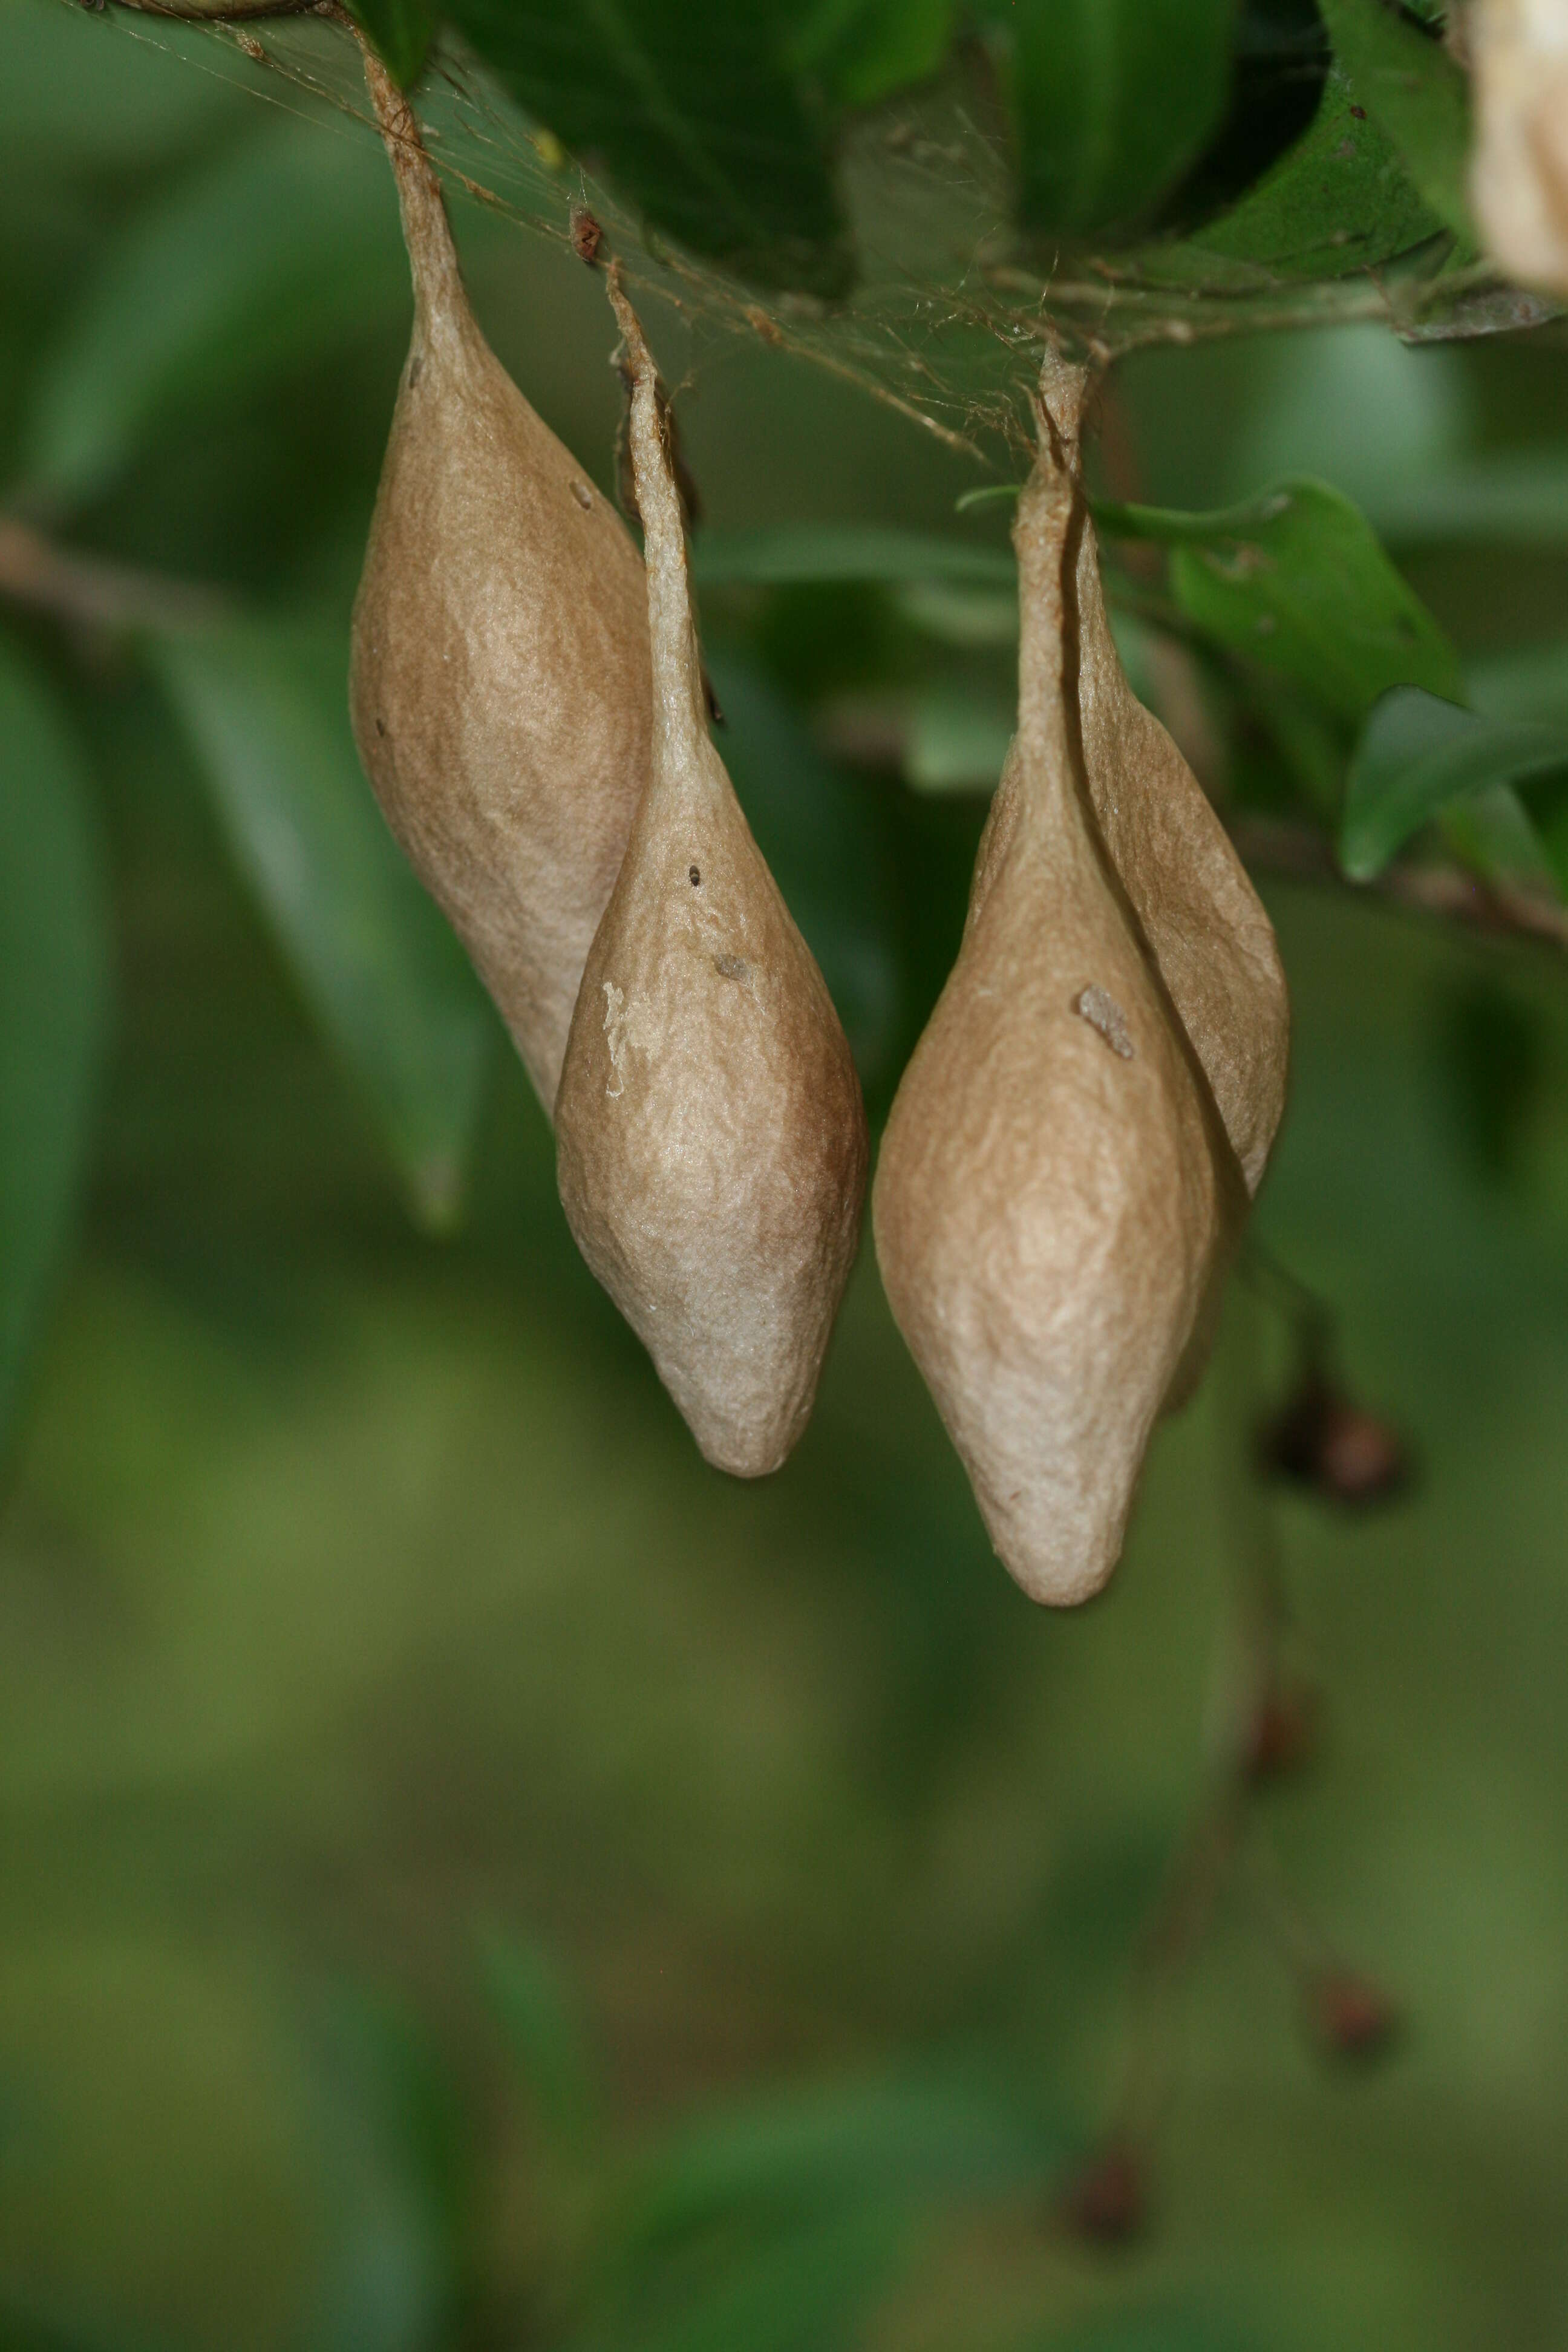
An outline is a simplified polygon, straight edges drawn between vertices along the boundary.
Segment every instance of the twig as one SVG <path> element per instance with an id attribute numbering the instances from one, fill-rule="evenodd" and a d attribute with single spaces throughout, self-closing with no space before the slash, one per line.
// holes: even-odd
<path id="1" fill-rule="evenodd" d="M 174 21 L 221 26 L 330 13 L 322 0 L 221 0 L 217 6 L 203 6 L 198 0 L 112 0 L 115 6 Z M 101 8 L 107 0 L 84 0 L 88 7 Z"/>
<path id="2" fill-rule="evenodd" d="M 231 616 L 233 606 L 220 591 L 63 551 L 38 530 L 15 519 L 0 515 L 0 595 L 78 624 L 126 632 L 146 629 L 184 633 Z"/>
<path id="3" fill-rule="evenodd" d="M 1249 868 L 1294 879 L 1351 888 L 1426 914 L 1454 920 L 1479 931 L 1530 937 L 1560 949 L 1568 947 L 1568 908 L 1539 892 L 1495 880 L 1484 881 L 1454 865 L 1397 863 L 1370 882 L 1351 885 L 1335 862 L 1331 844 L 1321 833 L 1307 824 L 1244 816 L 1229 827 L 1237 851 Z"/>

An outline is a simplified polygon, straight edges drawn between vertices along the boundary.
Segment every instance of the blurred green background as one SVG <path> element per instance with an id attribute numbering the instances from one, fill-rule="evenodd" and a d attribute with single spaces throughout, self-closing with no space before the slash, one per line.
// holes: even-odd
<path id="1" fill-rule="evenodd" d="M 33 1350 L 5 1334 L 16 1408 L 0 1504 L 0 2345 L 35 2347 L 828 2347 L 988 2352 L 1036 2347 L 1547 2347 L 1568 2339 L 1568 972 L 1552 945 L 1449 929 L 1340 885 L 1264 879 L 1297 1009 L 1292 1107 L 1258 1220 L 1270 1252 L 1333 1308 L 1344 1377 L 1413 1442 L 1420 1475 L 1399 1501 L 1359 1516 L 1249 1479 L 1251 1425 L 1289 1386 L 1292 1340 L 1273 1293 L 1239 1288 L 1206 1390 L 1156 1442 L 1127 1558 L 1103 1601 L 1061 1618 L 1032 1611 L 1000 1570 L 863 1251 L 810 1431 L 786 1471 L 753 1489 L 710 1472 L 567 1236 L 546 1125 L 498 1027 L 342 774 L 345 629 L 410 310 L 390 180 L 372 138 L 207 38 L 32 0 L 0 5 L 0 447 L 16 515 L 79 551 L 227 600 L 217 634 L 139 654 L 125 631 L 5 602 L 0 651 L 5 1243 Z M 839 999 L 878 1117 L 955 949 L 1012 658 L 1006 616 L 858 584 L 714 588 L 705 615 L 735 782 Z M 1115 494 L 1211 508 L 1308 472 L 1358 498 L 1503 714 L 1568 709 L 1568 545 L 1450 529 L 1441 498 L 1518 449 L 1556 461 L 1568 380 L 1561 331 L 1409 350 L 1372 325 L 1151 353 L 1117 373 Z M 976 469 L 908 421 L 786 352 L 710 336 L 662 310 L 653 323 L 712 535 L 799 520 L 934 531 L 1001 555 L 1004 517 L 952 514 Z M 1265 1791 L 1189 1968 L 1140 2007 L 1138 1939 L 1211 1770 L 1258 1547 L 1274 1548 L 1292 1609 L 1289 1656 L 1323 1693 L 1310 1768 Z M 608 488 L 617 414 L 607 307 L 563 245 L 468 205 L 455 218 L 479 316 L 527 395 Z M 1062 2220 L 1061 2187 L 1111 2125 L 1135 2044 L 1159 2076 L 1146 2229 L 1113 2250 Z M 1274 1871 L 1338 1956 L 1388 1991 L 1402 2029 L 1380 2063 L 1351 2067 L 1313 2040 Z M 86 1139 L 78 1223 L 31 1235 L 20 1175 Z M 256 794 L 289 778 L 318 877 L 291 884 Z M 1260 807 L 1297 805 L 1276 751 L 1231 742 L 1229 771 Z"/>

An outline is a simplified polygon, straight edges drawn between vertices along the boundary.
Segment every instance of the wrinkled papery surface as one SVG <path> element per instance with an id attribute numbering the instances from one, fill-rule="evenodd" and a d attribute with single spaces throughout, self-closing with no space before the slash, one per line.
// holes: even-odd
<path id="1" fill-rule="evenodd" d="M 1064 621 L 1069 719 L 1075 709 L 1083 770 L 1097 825 L 1181 1024 L 1199 1059 L 1250 1193 L 1258 1189 L 1283 1111 L 1289 1066 L 1289 994 L 1273 928 L 1232 843 L 1192 771 L 1162 723 L 1136 698 L 1125 677 L 1106 614 L 1092 522 L 1081 509 L 1074 521 L 1079 547 L 1073 578 L 1065 586 Z"/>
<path id="2" fill-rule="evenodd" d="M 416 869 L 453 923 L 504 1018 L 548 1113 L 552 1108 L 584 962 L 616 877 L 649 765 L 650 711 L 647 605 L 641 562 L 620 519 L 530 406 L 490 351 L 468 307 L 441 197 L 409 109 L 372 57 L 365 67 L 395 174 L 416 291 L 416 323 L 393 423 L 353 622 L 350 701 L 361 757 L 387 818 Z"/>
<path id="3" fill-rule="evenodd" d="M 1039 455 L 1014 524 L 1023 603 L 1018 730 L 980 851 L 961 954 L 899 1090 L 884 1140 L 873 1201 L 877 1246 L 889 1302 L 968 1470 L 995 1549 L 1025 1591 L 1042 1602 L 1076 1603 L 1100 1589 L 1119 1558 L 1138 1472 L 1155 1418 L 1200 1358 L 1226 1258 L 1245 1211 L 1246 1183 L 1197 1048 L 1172 1008 L 1176 982 L 1215 1028 L 1209 1044 L 1237 1131 L 1261 1167 L 1283 1079 L 1283 995 L 1272 953 L 1259 959 L 1260 1032 L 1279 1038 L 1279 1066 L 1245 1034 L 1245 975 L 1255 967 L 1254 900 L 1242 877 L 1246 948 L 1226 938 L 1225 915 L 1204 904 L 1201 877 L 1217 872 L 1222 909 L 1238 898 L 1204 826 L 1193 855 L 1178 797 L 1156 816 L 1138 810 L 1131 795 L 1168 781 L 1159 744 L 1146 778 L 1134 755 L 1151 740 L 1136 721 L 1131 745 L 1112 738 L 1120 705 L 1077 468 L 1083 378 L 1048 366 Z M 1123 887 L 1096 815 L 1089 752 L 1140 888 Z M 1198 950 L 1206 938 L 1222 948 L 1215 987 L 1197 985 Z M 1142 897 L 1174 978 L 1166 980 L 1140 918 Z M 1266 1076 L 1262 1106 L 1246 1098 L 1247 1070 Z M 1081 660 L 1079 605 L 1089 608 L 1089 662 Z M 1182 854 L 1159 855 L 1168 825 Z"/>
<path id="4" fill-rule="evenodd" d="M 1511 278 L 1554 292 L 1568 293 L 1568 0 L 1478 0 L 1465 21 L 1473 67 L 1476 124 L 1469 193 L 1482 235 L 1492 256 Z"/>
<path id="5" fill-rule="evenodd" d="M 568 1218 L 586 1261 L 639 1335 L 707 1458 L 737 1475 L 760 1475 L 781 1464 L 808 1420 L 828 1336 L 855 1255 L 868 1159 L 865 1118 L 853 1060 L 826 988 L 754 842 L 707 730 L 701 666 L 691 614 L 681 513 L 660 423 L 653 366 L 634 316 L 616 291 L 634 379 L 630 432 L 638 504 L 644 520 L 654 686 L 653 774 L 584 975 L 556 1108 L 559 1187 Z"/>

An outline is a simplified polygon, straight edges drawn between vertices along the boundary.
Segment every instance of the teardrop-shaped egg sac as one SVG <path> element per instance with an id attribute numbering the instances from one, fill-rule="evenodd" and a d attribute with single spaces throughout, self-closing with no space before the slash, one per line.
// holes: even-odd
<path id="1" fill-rule="evenodd" d="M 1075 485 L 1077 558 L 1066 592 L 1065 621 L 1083 766 L 1095 820 L 1174 1010 L 1199 1059 L 1250 1195 L 1260 1184 L 1284 1108 L 1289 1066 L 1289 1014 L 1288 990 L 1273 928 L 1228 835 L 1190 767 L 1161 722 L 1131 692 L 1111 634 L 1104 600 L 1094 530 L 1079 485 L 1076 429 L 1064 442 L 1063 461 Z"/>
<path id="2" fill-rule="evenodd" d="M 439 188 L 406 102 L 368 51 L 365 69 L 395 174 L 416 300 L 412 342 L 401 382 L 353 618 L 350 705 L 362 761 L 390 824 L 420 877 L 452 922 L 506 1023 L 548 1114 L 552 1110 L 584 960 L 614 884 L 649 766 L 650 711 L 646 590 L 638 554 L 619 517 L 517 389 L 484 339 L 468 303 Z"/>
<path id="3" fill-rule="evenodd" d="M 1095 824 L 1077 736 L 1068 614 L 1083 513 L 1072 461 L 1080 387 L 1068 384 L 1055 408 L 1042 407 L 1040 453 L 1016 516 L 1022 625 L 1018 728 L 980 851 L 961 953 L 899 1088 L 882 1145 L 872 1202 L 877 1249 L 889 1301 L 969 1474 L 994 1546 L 1021 1587 L 1036 1601 L 1065 1606 L 1092 1597 L 1115 1567 L 1148 1437 L 1188 1353 L 1245 1201 L 1242 1181 L 1193 1050 L 1174 1019 Z"/>
<path id="4" fill-rule="evenodd" d="M 856 1252 L 868 1160 L 865 1113 L 850 1051 L 824 982 L 757 847 L 707 730 L 702 670 L 691 611 L 681 512 L 659 415 L 655 371 L 636 319 L 611 277 L 634 379 L 629 434 L 645 544 L 654 682 L 653 769 L 616 884 L 587 959 L 555 1111 L 562 1203 L 585 1260 L 648 1349 L 660 1377 L 710 1463 L 740 1475 L 762 1475 L 784 1461 L 808 1419 L 828 1338 Z"/>

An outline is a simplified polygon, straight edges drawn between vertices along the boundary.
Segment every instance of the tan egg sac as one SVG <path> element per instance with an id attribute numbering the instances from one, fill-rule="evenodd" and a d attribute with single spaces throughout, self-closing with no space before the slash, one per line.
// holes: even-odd
<path id="1" fill-rule="evenodd" d="M 456 929 L 506 1021 L 547 1112 L 552 1108 L 584 961 L 614 883 L 649 765 L 650 718 L 647 611 L 641 562 L 619 518 L 526 402 L 489 349 L 468 305 L 438 184 L 406 103 L 368 52 L 365 69 L 397 183 L 416 311 L 353 619 L 350 701 L 361 757 L 387 818 L 413 865 Z"/>
<path id="2" fill-rule="evenodd" d="M 616 887 L 591 950 L 568 1045 L 556 1113 L 559 1184 L 567 1216 L 587 1262 L 648 1348 L 660 1376 L 710 1463 L 741 1475 L 759 1475 L 780 1465 L 806 1424 L 835 1313 L 855 1255 L 868 1160 L 865 1118 L 851 1055 L 825 984 L 758 850 L 706 728 L 701 667 L 691 610 L 681 514 L 649 356 L 636 319 L 611 277 L 634 379 L 629 436 L 645 538 L 654 691 L 653 772 Z"/>
<path id="3" fill-rule="evenodd" d="M 1526 284 L 1568 294 L 1568 0 L 1478 0 L 1465 19 L 1474 78 L 1476 131 L 1469 191 L 1481 235 L 1490 253 L 1510 276 Z"/>
<path id="4" fill-rule="evenodd" d="M 1064 624 L 1083 765 L 1095 819 L 1168 995 L 1200 1062 L 1250 1194 L 1260 1183 L 1284 1108 L 1289 1059 L 1289 1012 L 1286 982 L 1271 923 L 1209 801 L 1163 726 L 1135 697 L 1127 680 L 1108 625 L 1094 532 L 1080 495 L 1072 528 L 1077 539 L 1077 564 L 1064 588 Z M 1062 451 L 1064 465 L 1077 483 L 1078 449 L 1070 440 Z"/>
<path id="5" fill-rule="evenodd" d="M 960 957 L 900 1087 L 884 1139 L 873 1200 L 877 1247 L 889 1302 L 970 1475 L 994 1544 L 1024 1591 L 1044 1603 L 1080 1602 L 1101 1588 L 1120 1555 L 1135 1482 L 1152 1424 L 1201 1340 L 1207 1304 L 1245 1207 L 1244 1183 L 1196 1057 L 1170 1007 L 1097 825 L 1081 763 L 1074 607 L 1083 515 L 1075 457 L 1084 379 L 1048 370 L 1038 458 L 1016 518 L 1022 624 L 1018 729 L 981 848 Z"/>

